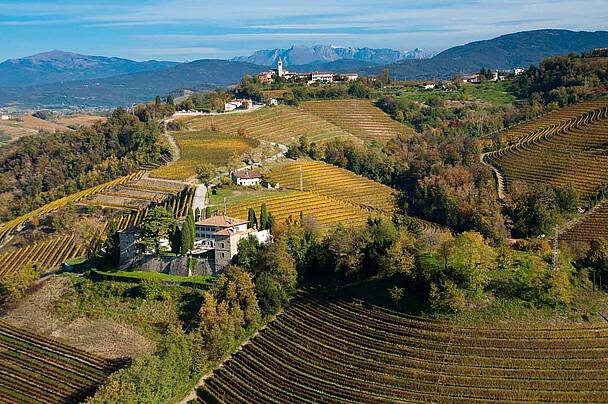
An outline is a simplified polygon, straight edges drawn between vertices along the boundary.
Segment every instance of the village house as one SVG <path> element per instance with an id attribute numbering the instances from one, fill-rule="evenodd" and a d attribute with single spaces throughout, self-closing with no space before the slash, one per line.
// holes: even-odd
<path id="1" fill-rule="evenodd" d="M 246 109 L 248 110 L 253 108 L 253 101 L 248 99 L 234 99 L 234 100 L 224 104 L 224 111 L 226 112 L 230 112 L 240 108 L 242 109 Z"/>
<path id="2" fill-rule="evenodd" d="M 250 169 L 246 168 L 246 169 L 236 171 L 232 173 L 232 177 L 233 181 L 236 185 L 243 186 L 256 186 L 260 184 L 262 176 L 259 170 L 255 169 Z"/>
<path id="3" fill-rule="evenodd" d="M 525 69 L 521 68 L 518 67 L 513 70 L 515 76 L 517 76 L 522 75 L 525 71 Z"/>
<path id="4" fill-rule="evenodd" d="M 0 115 L 0 120 L 1 120 L 5 121 L 10 120 L 10 116 L 5 114 L 1 114 L 3 115 Z"/>
<path id="5" fill-rule="evenodd" d="M 465 83 L 470 83 L 474 84 L 479 83 L 483 80 L 481 80 L 481 75 L 478 73 L 476 74 L 465 76 L 462 77 L 462 82 Z"/>

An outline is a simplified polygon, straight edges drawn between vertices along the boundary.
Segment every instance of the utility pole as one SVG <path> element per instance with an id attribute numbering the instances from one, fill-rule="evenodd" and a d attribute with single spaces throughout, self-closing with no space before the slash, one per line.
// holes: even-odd
<path id="1" fill-rule="evenodd" d="M 303 191 L 304 190 L 303 183 L 303 169 L 304 168 L 300 167 L 300 191 Z"/>
<path id="2" fill-rule="evenodd" d="M 554 270 L 558 269 L 559 259 L 559 225 L 555 225 L 555 232 L 553 246 L 553 255 L 552 253 L 553 268 Z"/>
<path id="3" fill-rule="evenodd" d="M 228 215 L 227 214 L 227 199 L 228 198 L 224 197 L 224 216 Z"/>

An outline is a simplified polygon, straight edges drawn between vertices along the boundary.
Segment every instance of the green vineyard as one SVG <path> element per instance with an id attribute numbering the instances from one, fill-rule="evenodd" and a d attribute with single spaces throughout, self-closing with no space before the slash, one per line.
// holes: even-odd
<path id="1" fill-rule="evenodd" d="M 368 403 L 453 402 L 482 403 L 512 401 L 520 402 L 608 402 L 608 328 L 605 324 L 569 325 L 540 328 L 462 328 L 449 323 L 423 319 L 348 300 L 320 300 L 305 296 L 294 300 L 288 309 L 215 371 L 199 391 L 199 401 L 207 403 L 289 403 L 327 403 L 360 402 Z"/>
<path id="2" fill-rule="evenodd" d="M 390 188 L 381 184 L 332 165 L 321 162 L 311 161 L 300 161 L 276 166 L 269 175 L 282 186 L 291 189 L 300 189 L 300 185 L 304 186 L 302 190 L 315 192 L 330 197 L 347 201 L 371 209 L 379 210 L 391 214 L 395 209 L 396 192 Z M 302 184 L 299 183 L 302 178 Z"/>
<path id="3" fill-rule="evenodd" d="M 375 140 L 384 142 L 396 137 L 401 134 L 413 134 L 413 130 L 399 123 L 386 114 L 381 110 L 373 105 L 371 101 L 363 100 L 351 99 L 347 100 L 311 101 L 305 103 L 303 109 L 326 120 L 344 129 L 350 133 L 365 141 L 370 141 Z"/>
<path id="4" fill-rule="evenodd" d="M 108 376 L 119 368 L 118 364 L 100 358 L 56 341 L 13 326 L 6 322 L 0 320 L 0 402 L 7 403 L 71 403 L 80 402 L 96 392 L 98 387 L 106 381 Z"/>
<path id="5" fill-rule="evenodd" d="M 241 135 L 254 139 L 285 144 L 290 144 L 296 142 L 300 136 L 305 135 L 312 141 L 318 142 L 343 137 L 351 137 L 345 130 L 319 117 L 304 110 L 285 106 L 280 106 L 271 108 L 264 108 L 258 111 L 246 113 L 238 113 L 192 118 L 186 118 L 182 120 L 190 130 L 210 130 L 214 128 L 219 132 L 231 135 Z"/>
<path id="6" fill-rule="evenodd" d="M 378 214 L 356 205 L 322 195 L 318 193 L 296 191 L 298 192 L 278 193 L 272 196 L 257 198 L 228 207 L 228 215 L 243 219 L 248 219 L 248 208 L 254 208 L 258 213 L 264 202 L 277 221 L 284 221 L 291 217 L 299 219 L 301 212 L 306 216 L 314 216 L 319 224 L 325 228 L 340 224 L 358 226 L 364 224 L 370 216 L 378 216 Z"/>

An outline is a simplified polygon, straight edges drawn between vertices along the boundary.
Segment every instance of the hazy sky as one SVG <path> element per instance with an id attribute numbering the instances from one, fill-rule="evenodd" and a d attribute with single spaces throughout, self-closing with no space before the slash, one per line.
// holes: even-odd
<path id="1" fill-rule="evenodd" d="M 150 1 L 144 0 L 100 1 L 0 0 L 0 60 L 25 56 L 39 52 L 58 49 L 88 54 L 116 56 L 139 60 L 158 59 L 182 61 L 204 58 L 225 58 L 248 54 L 255 50 L 289 46 L 293 44 L 329 44 L 392 48 L 405 50 L 417 47 L 438 50 L 480 39 L 487 39 L 506 33 L 539 28 L 560 28 L 591 31 L 608 29 L 608 0 L 432 0 L 428 1 L 390 0 L 373 1 L 355 0 L 260 0 Z"/>

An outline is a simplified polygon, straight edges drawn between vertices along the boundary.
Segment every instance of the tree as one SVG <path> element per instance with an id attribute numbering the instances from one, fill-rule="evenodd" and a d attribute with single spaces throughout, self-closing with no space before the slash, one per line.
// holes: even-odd
<path id="1" fill-rule="evenodd" d="M 189 252 L 194 248 L 195 236 L 195 226 L 194 215 L 191 208 L 182 227 L 181 234 L 181 253 L 185 254 Z"/>
<path id="2" fill-rule="evenodd" d="M 261 206 L 260 210 L 259 229 L 262 230 L 266 230 L 268 227 L 268 221 L 269 217 L 267 205 L 264 202 Z"/>
<path id="3" fill-rule="evenodd" d="M 23 298 L 30 287 L 39 277 L 40 273 L 33 265 L 26 265 L 15 271 L 11 271 L 0 279 L 0 299 L 3 301 L 14 301 Z"/>
<path id="4" fill-rule="evenodd" d="M 182 252 L 183 240 L 182 241 L 183 234 L 180 228 L 174 222 L 173 228 L 170 234 L 170 238 L 171 250 L 174 254 L 178 254 Z"/>
<path id="5" fill-rule="evenodd" d="M 197 206 L 195 210 L 195 221 L 201 220 L 201 211 L 199 207 Z"/>
<path id="6" fill-rule="evenodd" d="M 97 252 L 95 247 L 99 245 L 98 241 L 103 238 L 105 238 L 103 223 L 97 218 L 91 217 L 86 217 L 72 224 L 72 232 L 75 237 L 75 241 L 80 245 L 84 247 L 88 256 L 94 256 Z"/>
<path id="7" fill-rule="evenodd" d="M 139 236 L 139 244 L 148 249 L 154 249 L 157 254 L 160 250 L 160 238 L 167 237 L 174 223 L 173 215 L 162 206 L 156 206 L 148 211 L 142 223 L 141 228 L 142 230 Z"/>
<path id="8" fill-rule="evenodd" d="M 248 213 L 248 227 L 251 228 L 257 228 L 258 226 L 256 214 L 255 209 L 251 208 L 249 208 Z"/>
<path id="9" fill-rule="evenodd" d="M 227 163 L 227 167 L 229 171 L 229 173 L 231 173 L 238 169 L 241 165 L 242 161 L 240 155 L 235 151 L 233 151 L 230 155 L 228 160 Z"/>
<path id="10" fill-rule="evenodd" d="M 480 233 L 474 232 L 464 232 L 455 239 L 452 264 L 454 268 L 458 270 L 464 281 L 467 288 L 474 293 L 481 293 L 489 279 L 489 272 L 495 262 L 495 253 Z"/>
<path id="11" fill-rule="evenodd" d="M 395 304 L 395 308 L 398 308 L 398 305 L 400 301 L 404 298 L 405 293 L 405 289 L 397 286 L 393 286 L 395 287 L 389 289 L 388 291 L 391 299 Z"/>
<path id="12" fill-rule="evenodd" d="M 162 103 L 161 97 L 157 95 L 155 98 L 155 106 L 159 107 Z"/>
<path id="13" fill-rule="evenodd" d="M 200 182 L 207 185 L 215 178 L 216 174 L 216 169 L 214 165 L 208 162 L 203 162 L 197 166 L 195 170 L 197 178 Z"/>
<path id="14" fill-rule="evenodd" d="M 595 239 L 590 244 L 590 248 L 586 256 L 583 260 L 583 265 L 591 269 L 593 272 L 592 278 L 595 284 L 596 280 L 600 277 L 604 279 L 604 282 L 608 283 L 608 240 L 602 239 Z"/>
<path id="15" fill-rule="evenodd" d="M 119 236 L 116 221 L 110 221 L 107 228 L 106 235 L 106 240 L 104 246 L 106 261 L 109 265 L 117 265 L 119 261 L 120 251 L 119 240 Z"/>
<path id="16" fill-rule="evenodd" d="M 168 95 L 166 99 L 166 103 L 173 106 L 175 105 L 174 97 L 172 95 Z"/>

